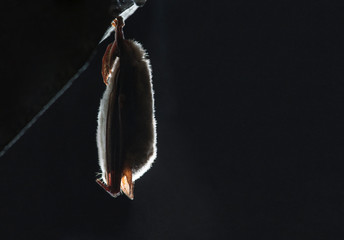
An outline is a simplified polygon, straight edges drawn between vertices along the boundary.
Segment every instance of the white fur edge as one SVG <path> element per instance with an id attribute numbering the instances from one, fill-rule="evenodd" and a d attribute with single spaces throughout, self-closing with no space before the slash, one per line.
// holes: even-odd
<path id="1" fill-rule="evenodd" d="M 151 168 L 153 163 L 157 156 L 157 146 L 156 148 L 157 140 L 156 125 L 157 125 L 155 117 L 155 109 L 154 96 L 154 92 L 152 80 L 152 70 L 150 62 L 151 61 L 145 57 L 147 57 L 147 53 L 146 51 L 139 42 L 132 40 L 131 41 L 136 48 L 141 52 L 143 56 L 142 60 L 146 65 L 149 73 L 150 85 L 152 93 L 152 97 L 153 119 L 152 124 L 153 122 L 153 152 L 152 156 L 148 159 L 147 163 L 142 167 L 134 172 L 133 173 L 133 181 L 135 181 L 138 179 Z"/>
<path id="2" fill-rule="evenodd" d="M 105 175 L 106 171 L 106 122 L 108 114 L 108 108 L 109 98 L 114 85 L 114 77 L 115 77 L 119 67 L 119 59 L 117 56 L 112 67 L 108 80 L 108 84 L 101 100 L 98 114 L 98 118 L 97 137 L 96 136 L 98 151 L 99 165 L 101 169 L 101 173 L 103 181 L 103 182 L 107 184 Z"/>

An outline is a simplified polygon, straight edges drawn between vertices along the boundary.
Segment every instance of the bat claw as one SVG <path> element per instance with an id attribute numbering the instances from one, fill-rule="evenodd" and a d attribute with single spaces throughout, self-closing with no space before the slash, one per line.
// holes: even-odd
<path id="1" fill-rule="evenodd" d="M 119 27 L 117 28 L 121 28 L 125 25 L 122 17 L 118 16 L 120 17 L 115 18 L 111 23 L 111 24 L 114 28 Z"/>

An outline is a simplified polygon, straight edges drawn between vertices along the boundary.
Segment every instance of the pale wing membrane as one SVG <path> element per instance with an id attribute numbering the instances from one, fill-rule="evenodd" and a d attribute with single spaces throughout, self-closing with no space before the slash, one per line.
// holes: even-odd
<path id="1" fill-rule="evenodd" d="M 107 124 L 109 104 L 110 95 L 113 90 L 114 86 L 115 78 L 119 69 L 119 59 L 118 56 L 115 60 L 108 78 L 108 84 L 101 100 L 98 115 L 97 141 L 99 164 L 101 169 L 102 179 L 104 183 L 109 184 L 106 179 L 106 173 L 108 168 L 106 158 L 106 153 L 107 155 L 106 148 Z"/>

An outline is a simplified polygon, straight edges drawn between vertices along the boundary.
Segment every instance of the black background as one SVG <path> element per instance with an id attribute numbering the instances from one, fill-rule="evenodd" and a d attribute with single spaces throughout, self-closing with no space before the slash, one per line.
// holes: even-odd
<path id="1" fill-rule="evenodd" d="M 140 41 L 149 53 L 153 70 L 158 138 L 158 156 L 152 168 L 135 184 L 135 198 L 132 202 L 124 196 L 114 199 L 94 182 L 98 169 L 95 137 L 97 112 L 100 98 L 105 88 L 100 75 L 101 58 L 110 39 L 99 46 L 97 55 L 89 67 L 72 86 L 1 159 L 0 193 L 1 233 L 9 239 L 253 239 L 343 239 L 344 190 L 343 167 L 343 59 L 344 23 L 343 6 L 338 4 L 331 5 L 316 1 L 310 6 L 280 0 L 279 4 L 227 1 L 165 1 L 151 0 L 128 19 L 124 30 L 126 37 Z"/>

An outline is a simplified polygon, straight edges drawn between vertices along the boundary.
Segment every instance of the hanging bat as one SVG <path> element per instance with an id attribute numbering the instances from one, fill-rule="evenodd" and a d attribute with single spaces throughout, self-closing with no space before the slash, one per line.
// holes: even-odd
<path id="1" fill-rule="evenodd" d="M 124 23 L 122 17 L 118 17 L 111 23 L 115 28 L 115 38 L 114 42 L 108 45 L 102 61 L 102 74 L 103 80 L 106 85 L 106 89 L 100 102 L 98 117 L 97 142 L 99 160 L 99 164 L 101 169 L 101 177 L 95 181 L 114 197 L 116 197 L 122 192 L 132 200 L 134 197 L 134 182 L 144 174 L 151 166 L 156 156 L 156 124 L 154 116 L 154 103 L 151 76 L 151 70 L 150 63 L 144 50 L 140 44 L 132 40 L 128 40 L 124 39 L 123 29 Z"/>

